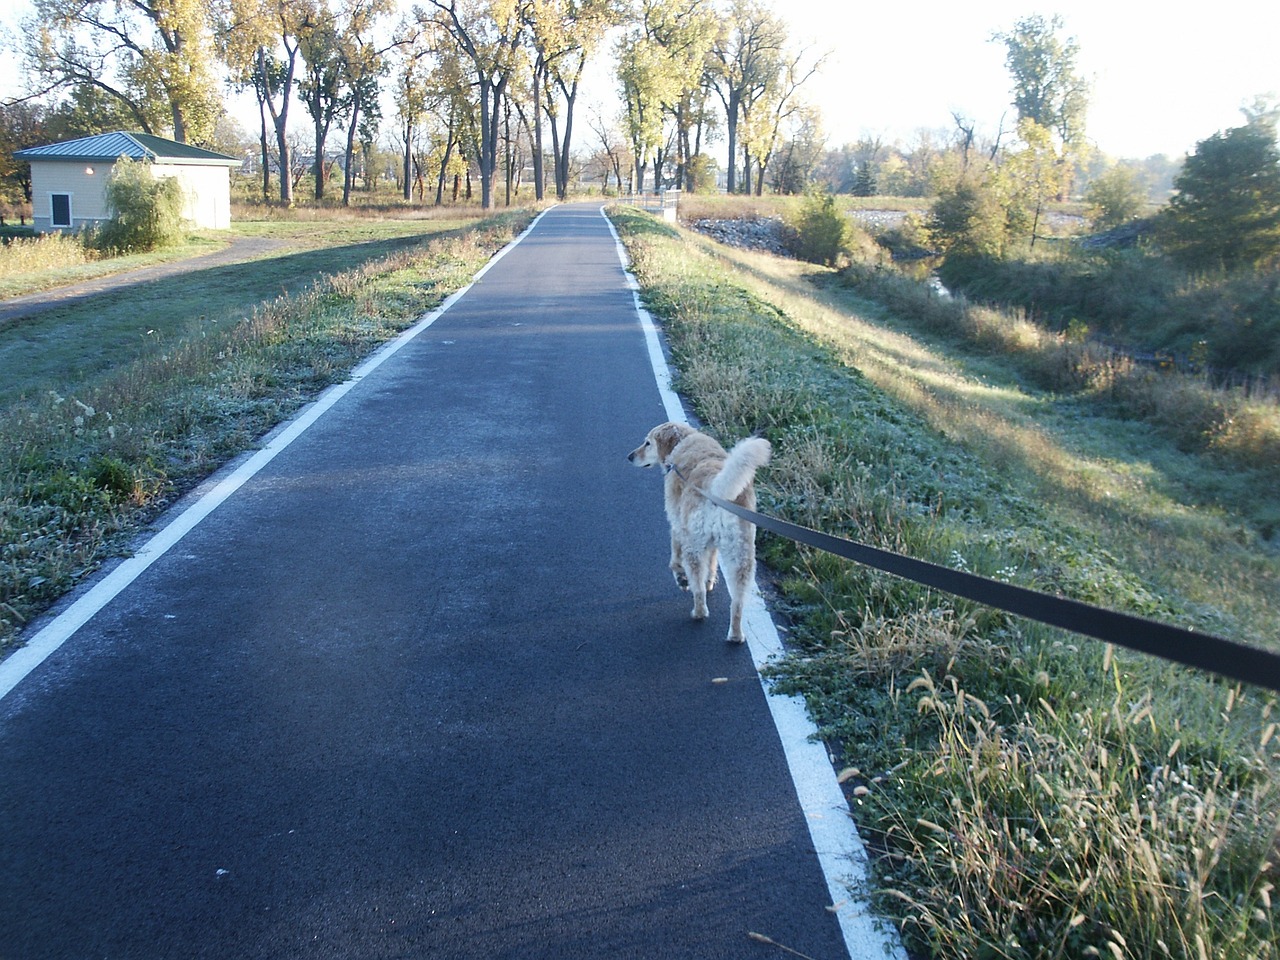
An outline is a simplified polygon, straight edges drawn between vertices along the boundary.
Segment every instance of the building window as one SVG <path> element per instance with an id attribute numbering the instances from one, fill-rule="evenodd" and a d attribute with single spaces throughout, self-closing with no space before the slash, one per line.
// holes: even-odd
<path id="1" fill-rule="evenodd" d="M 53 193 L 51 197 L 52 216 L 51 225 L 57 228 L 68 228 L 72 227 L 71 214 L 71 195 L 64 193 Z"/>

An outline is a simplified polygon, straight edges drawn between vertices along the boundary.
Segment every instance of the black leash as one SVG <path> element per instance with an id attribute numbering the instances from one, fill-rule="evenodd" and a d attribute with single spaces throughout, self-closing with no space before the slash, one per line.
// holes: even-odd
<path id="1" fill-rule="evenodd" d="M 992 607 L 1047 624 L 1203 670 L 1231 679 L 1280 692 L 1280 656 L 1237 642 L 974 575 L 830 535 L 753 511 L 700 490 L 710 502 L 770 532 L 839 556 Z"/>

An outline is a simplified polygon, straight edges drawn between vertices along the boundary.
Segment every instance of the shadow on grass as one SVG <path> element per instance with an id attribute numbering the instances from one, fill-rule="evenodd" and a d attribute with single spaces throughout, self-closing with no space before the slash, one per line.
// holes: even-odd
<path id="1" fill-rule="evenodd" d="M 134 283 L 120 275 L 114 289 L 90 295 L 11 322 L 0 331 L 0 405 L 52 390 L 69 393 L 108 370 L 152 354 L 174 348 L 187 338 L 214 335 L 252 313 L 254 308 L 277 297 L 298 293 L 319 280 L 436 240 L 457 238 L 474 227 L 447 230 L 270 256 L 239 263 L 192 269 L 189 264 L 173 275 Z"/>

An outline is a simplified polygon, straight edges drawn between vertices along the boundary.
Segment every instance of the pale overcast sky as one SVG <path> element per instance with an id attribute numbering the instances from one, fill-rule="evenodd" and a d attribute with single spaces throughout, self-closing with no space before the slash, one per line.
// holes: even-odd
<path id="1" fill-rule="evenodd" d="M 1201 4 L 1157 4 L 1118 0 L 1058 0 L 1057 4 L 1026 0 L 922 0 L 906 3 L 835 0 L 772 0 L 773 6 L 791 24 L 794 37 L 834 52 L 814 90 L 832 140 L 839 143 L 866 132 L 909 141 L 915 129 L 952 127 L 951 110 L 956 109 L 993 133 L 1010 100 L 1011 81 L 1004 65 L 1004 47 L 989 38 L 1029 14 L 1062 15 L 1067 35 L 1075 37 L 1080 48 L 1079 71 L 1093 82 L 1087 126 L 1089 138 L 1108 155 L 1139 158 L 1162 152 L 1178 158 L 1214 132 L 1243 123 L 1240 106 L 1261 94 L 1280 91 L 1280 3 L 1232 0 Z"/>
<path id="2" fill-rule="evenodd" d="M 1280 92 L 1280 3 L 1230 0 L 1192 6 L 1159 5 L 1122 0 L 1060 0 L 1057 4 L 1028 0 L 922 0 L 900 3 L 889 0 L 768 0 L 790 25 L 794 41 L 830 53 L 821 74 L 806 84 L 807 96 L 821 108 L 832 146 L 870 135 L 909 145 L 919 129 L 950 129 L 953 109 L 977 121 L 981 133 L 994 133 L 1011 99 L 1003 47 L 989 38 L 1027 14 L 1063 15 L 1067 34 L 1075 37 L 1080 47 L 1080 70 L 1093 84 L 1086 131 L 1099 148 L 1112 156 L 1139 158 L 1160 152 L 1178 158 L 1214 132 L 1242 123 L 1241 105 L 1261 94 Z M 600 103 L 615 112 L 617 97 L 607 69 L 595 70 L 593 87 L 583 92 L 583 104 Z M 24 82 L 16 56 L 0 55 L 0 98 L 20 93 Z M 11 39 L 21 16 L 30 8 L 26 0 L 4 0 L 0 27 Z"/>

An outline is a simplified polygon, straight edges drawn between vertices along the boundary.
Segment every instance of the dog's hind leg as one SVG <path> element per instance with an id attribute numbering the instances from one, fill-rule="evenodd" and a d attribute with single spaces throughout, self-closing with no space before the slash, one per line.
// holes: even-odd
<path id="1" fill-rule="evenodd" d="M 694 604 L 690 617 L 695 620 L 705 620 L 708 615 L 706 595 L 707 571 L 705 567 L 705 555 L 695 551 L 684 551 L 684 571 L 689 590 L 693 593 Z"/>
<path id="2" fill-rule="evenodd" d="M 753 583 L 755 564 L 753 555 L 745 558 L 726 557 L 725 570 L 726 584 L 731 598 L 729 631 L 726 639 L 728 643 L 742 644 L 745 639 L 742 629 L 742 619 L 744 604 Z"/>
<path id="3" fill-rule="evenodd" d="M 706 585 L 707 592 L 713 591 L 717 583 L 719 571 L 718 551 L 713 547 L 709 553 Z"/>

